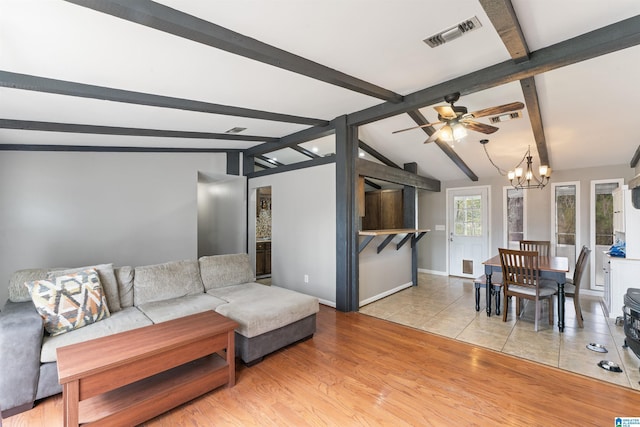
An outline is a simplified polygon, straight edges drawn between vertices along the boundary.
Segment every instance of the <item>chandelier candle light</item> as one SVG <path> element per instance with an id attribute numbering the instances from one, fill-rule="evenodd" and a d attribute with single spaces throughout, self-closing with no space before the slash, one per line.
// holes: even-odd
<path id="1" fill-rule="evenodd" d="M 535 176 L 532 170 L 532 158 L 529 147 L 525 156 L 526 158 L 526 171 L 521 167 L 516 167 L 515 170 L 510 170 L 507 175 L 512 186 L 516 189 L 544 188 L 548 183 L 551 175 L 551 168 L 547 165 L 543 165 L 539 166 L 539 172 L 540 178 Z"/>

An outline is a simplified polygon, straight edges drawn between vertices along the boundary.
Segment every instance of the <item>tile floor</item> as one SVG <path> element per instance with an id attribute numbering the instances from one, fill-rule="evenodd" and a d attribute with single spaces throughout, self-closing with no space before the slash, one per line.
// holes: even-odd
<path id="1" fill-rule="evenodd" d="M 565 331 L 561 335 L 555 323 L 553 327 L 548 324 L 547 304 L 543 302 L 544 309 L 538 331 L 534 332 L 534 304 L 526 305 L 520 318 L 516 319 L 514 304 L 510 304 L 507 322 L 502 322 L 502 315 L 487 317 L 485 310 L 484 289 L 481 289 L 480 311 L 476 313 L 473 281 L 468 279 L 419 273 L 418 286 L 411 287 L 360 308 L 360 313 L 373 316 L 516 356 L 635 389 L 640 390 L 640 359 L 629 349 L 623 349 L 624 337 L 623 327 L 615 325 L 614 319 L 606 319 L 598 298 L 591 296 L 581 296 L 584 324 L 584 329 L 578 328 L 572 298 L 567 298 L 565 306 Z M 596 365 L 602 360 L 614 361 L 623 369 L 622 373 L 608 372 Z M 602 344 L 608 349 L 608 353 L 598 353 L 585 348 L 588 343 Z"/>

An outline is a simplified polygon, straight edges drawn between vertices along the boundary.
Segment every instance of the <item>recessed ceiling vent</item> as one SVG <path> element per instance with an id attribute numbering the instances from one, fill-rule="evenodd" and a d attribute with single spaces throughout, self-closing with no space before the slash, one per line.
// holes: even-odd
<path id="1" fill-rule="evenodd" d="M 434 48 L 443 44 L 451 41 L 471 31 L 482 27 L 482 25 L 476 16 L 475 16 L 452 27 L 442 31 L 424 40 L 430 47 Z"/>
<path id="2" fill-rule="evenodd" d="M 224 133 L 231 134 L 237 134 L 247 129 L 248 128 L 242 127 L 235 127 L 233 128 L 228 130 Z"/>
<path id="3" fill-rule="evenodd" d="M 510 120 L 521 118 L 522 116 L 520 111 L 515 111 L 517 112 L 513 112 L 492 117 L 489 118 L 490 122 L 494 124 Z"/>

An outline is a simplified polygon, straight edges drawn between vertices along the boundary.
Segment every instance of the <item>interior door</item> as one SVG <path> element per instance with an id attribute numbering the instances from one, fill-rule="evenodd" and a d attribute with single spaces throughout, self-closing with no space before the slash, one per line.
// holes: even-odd
<path id="1" fill-rule="evenodd" d="M 483 186 L 447 190 L 447 229 L 449 260 L 448 270 L 450 275 L 471 278 L 480 276 L 484 270 L 482 262 L 489 258 L 489 195 L 488 187 Z"/>

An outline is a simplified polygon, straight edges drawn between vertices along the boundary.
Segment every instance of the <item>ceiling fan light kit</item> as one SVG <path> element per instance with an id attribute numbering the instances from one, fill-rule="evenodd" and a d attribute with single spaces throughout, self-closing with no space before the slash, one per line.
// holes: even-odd
<path id="1" fill-rule="evenodd" d="M 441 105 L 433 107 L 438 114 L 438 121 L 436 122 L 395 131 L 393 133 L 397 133 L 419 128 L 430 127 L 442 124 L 443 126 L 432 134 L 424 143 L 429 143 L 439 139 L 449 143 L 459 140 L 467 136 L 467 129 L 485 134 L 492 134 L 500 129 L 494 126 L 476 121 L 475 119 L 489 116 L 502 115 L 524 109 L 524 104 L 521 102 L 514 102 L 471 112 L 464 106 L 458 106 L 454 105 L 459 99 L 461 93 L 457 92 L 444 96 L 444 100 L 450 105 Z"/>

